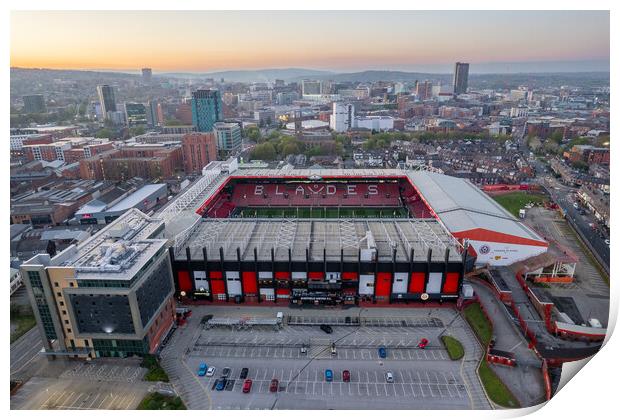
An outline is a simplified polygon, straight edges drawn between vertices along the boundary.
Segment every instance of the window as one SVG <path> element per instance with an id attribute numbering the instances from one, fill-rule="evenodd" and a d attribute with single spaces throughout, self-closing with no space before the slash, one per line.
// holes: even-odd
<path id="1" fill-rule="evenodd" d="M 62 309 L 62 314 L 65 315 L 67 315 L 67 311 L 63 310 Z"/>
<path id="2" fill-rule="evenodd" d="M 59 283 L 58 282 L 54 282 L 54 286 L 57 287 L 59 287 Z"/>
<path id="3" fill-rule="evenodd" d="M 60 306 L 64 306 L 64 302 L 63 301 L 59 301 Z"/>
<path id="4" fill-rule="evenodd" d="M 62 293 L 61 292 L 57 292 L 57 296 L 60 297 L 62 297 Z"/>
<path id="5" fill-rule="evenodd" d="M 64 322 L 67 326 L 69 323 L 69 321 L 68 320 L 64 320 Z"/>
<path id="6" fill-rule="evenodd" d="M 72 282 L 70 282 L 69 285 L 70 287 L 74 287 L 74 283 Z"/>

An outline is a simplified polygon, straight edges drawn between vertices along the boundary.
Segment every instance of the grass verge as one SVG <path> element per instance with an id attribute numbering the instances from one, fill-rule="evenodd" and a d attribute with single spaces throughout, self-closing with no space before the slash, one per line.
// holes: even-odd
<path id="1" fill-rule="evenodd" d="M 522 191 L 521 191 L 492 196 L 492 198 L 518 219 L 520 209 L 524 208 L 525 205 L 531 202 L 538 203 L 543 203 L 549 200 L 544 195 Z"/>
<path id="2" fill-rule="evenodd" d="M 36 320 L 32 311 L 29 306 L 16 305 L 11 305 L 10 310 L 10 323 L 16 325 L 16 330 L 12 332 L 10 338 L 10 342 L 12 343 L 18 339 L 36 325 Z"/>
<path id="3" fill-rule="evenodd" d="M 457 360 L 461 359 L 464 355 L 464 349 L 462 345 L 458 340 L 451 336 L 443 335 L 441 339 L 446 349 L 451 360 Z"/>
<path id="4" fill-rule="evenodd" d="M 519 408 L 520 404 L 509 389 L 497 375 L 489 365 L 486 360 L 486 351 L 478 369 L 478 374 L 488 396 L 495 404 L 508 408 Z M 472 328 L 483 344 L 486 347 L 491 339 L 493 333 L 492 326 L 486 318 L 479 303 L 477 302 L 466 307 L 464 311 L 466 320 L 468 321 Z"/>
<path id="5" fill-rule="evenodd" d="M 466 307 L 464 311 L 466 319 L 472 327 L 477 336 L 479 337 L 484 346 L 488 345 L 492 337 L 492 327 L 486 318 L 479 303 L 477 302 Z"/>
<path id="6" fill-rule="evenodd" d="M 151 355 L 145 355 L 140 366 L 149 369 L 144 378 L 145 381 L 158 382 L 169 382 L 168 376 L 155 357 Z"/>
<path id="7" fill-rule="evenodd" d="M 166 396 L 158 393 L 148 393 L 144 398 L 139 404 L 137 408 L 139 410 L 186 410 L 187 408 L 179 397 Z"/>
<path id="8" fill-rule="evenodd" d="M 520 406 L 518 401 L 511 392 L 488 364 L 486 360 L 483 358 L 478 370 L 479 375 L 487 394 L 492 401 L 501 406 L 509 408 L 519 408 Z"/>

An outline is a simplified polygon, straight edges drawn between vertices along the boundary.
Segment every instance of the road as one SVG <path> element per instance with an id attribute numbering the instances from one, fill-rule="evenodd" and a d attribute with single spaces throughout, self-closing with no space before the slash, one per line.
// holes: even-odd
<path id="1" fill-rule="evenodd" d="M 610 248 L 605 242 L 605 238 L 601 236 L 589 226 L 591 220 L 581 215 L 578 210 L 574 208 L 571 196 L 578 190 L 564 185 L 551 176 L 549 177 L 544 176 L 545 165 L 536 159 L 534 165 L 538 174 L 537 182 L 547 190 L 553 201 L 557 203 L 562 209 L 566 217 L 586 240 L 599 257 L 606 272 L 609 274 Z"/>
<path id="2" fill-rule="evenodd" d="M 38 360 L 41 356 L 39 354 L 43 347 L 43 344 L 37 327 L 34 327 L 29 331 L 13 343 L 10 348 L 10 371 L 11 379 L 27 379 L 28 376 L 33 367 L 38 364 Z"/>

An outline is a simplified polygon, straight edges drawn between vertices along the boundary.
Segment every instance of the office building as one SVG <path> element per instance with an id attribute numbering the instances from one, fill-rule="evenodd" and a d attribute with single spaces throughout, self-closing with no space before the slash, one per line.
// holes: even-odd
<path id="1" fill-rule="evenodd" d="M 104 118 L 108 118 L 108 112 L 117 112 L 116 104 L 116 100 L 113 86 L 105 85 L 98 85 L 97 89 L 99 100 L 101 107 L 101 111 Z"/>
<path id="2" fill-rule="evenodd" d="M 238 123 L 233 123 L 219 122 L 215 124 L 214 128 L 217 140 L 217 147 L 220 158 L 225 158 L 240 151 L 242 146 L 242 137 L 241 128 Z"/>
<path id="3" fill-rule="evenodd" d="M 152 100 L 147 102 L 147 122 L 150 127 L 155 127 L 159 126 L 164 123 L 163 106 L 158 102 L 160 101 Z"/>
<path id="4" fill-rule="evenodd" d="M 193 92 L 191 101 L 192 117 L 192 124 L 196 127 L 199 132 L 212 132 L 215 122 L 223 120 L 223 105 L 220 92 L 216 90 L 198 90 Z"/>
<path id="5" fill-rule="evenodd" d="M 197 133 L 193 133 L 185 134 L 182 139 L 183 161 L 183 166 L 186 174 L 200 174 L 205 166 L 210 162 L 217 159 L 217 148 L 215 136 L 213 132 L 201 132 Z"/>
<path id="6" fill-rule="evenodd" d="M 131 209 L 80 245 L 72 245 L 53 257 L 48 254 L 38 254 L 21 266 L 22 276 L 35 316 L 45 352 L 51 355 L 79 358 L 141 356 L 155 353 L 172 327 L 176 313 L 173 276 L 167 250 L 167 239 L 163 238 L 164 224 L 162 220 L 151 218 L 136 209 Z"/>
<path id="7" fill-rule="evenodd" d="M 320 95 L 323 93 L 322 90 L 322 82 L 318 80 L 303 80 L 302 83 L 302 95 Z"/>
<path id="8" fill-rule="evenodd" d="M 332 113 L 330 117 L 330 128 L 337 132 L 345 132 L 349 130 L 353 127 L 354 121 L 355 110 L 353 104 L 345 104 L 337 102 L 332 103 Z"/>
<path id="9" fill-rule="evenodd" d="M 142 72 L 142 76 L 143 82 L 148 83 L 150 83 L 152 79 L 152 69 L 150 68 L 144 68 L 140 71 Z"/>
<path id="10" fill-rule="evenodd" d="M 24 113 L 46 113 L 46 108 L 44 96 L 40 94 L 35 95 L 29 95 L 23 96 L 24 106 Z"/>
<path id="11" fill-rule="evenodd" d="M 457 62 L 455 65 L 454 77 L 453 81 L 454 95 L 462 94 L 467 92 L 468 83 L 469 63 L 463 63 Z"/>
<path id="12" fill-rule="evenodd" d="M 147 124 L 147 110 L 144 104 L 138 103 L 125 103 L 125 118 L 129 126 L 137 126 L 141 125 L 146 126 Z"/>

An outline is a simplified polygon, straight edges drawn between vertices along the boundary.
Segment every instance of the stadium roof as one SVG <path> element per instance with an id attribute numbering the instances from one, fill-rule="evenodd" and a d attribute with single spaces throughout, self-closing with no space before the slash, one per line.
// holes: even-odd
<path id="1" fill-rule="evenodd" d="M 538 242 L 542 245 L 547 243 L 538 234 L 520 222 L 495 201 L 467 180 L 436 173 L 421 171 L 407 173 L 409 177 L 423 198 L 433 210 L 444 225 L 450 232 L 455 233 L 482 229 Z"/>
<path id="2" fill-rule="evenodd" d="M 292 260 L 305 260 L 307 248 L 311 261 L 322 261 L 325 255 L 326 260 L 339 261 L 343 249 L 345 261 L 357 261 L 359 250 L 376 248 L 379 261 L 391 261 L 393 250 L 396 250 L 396 261 L 409 261 L 411 249 L 414 249 L 414 260 L 419 261 L 426 261 L 428 249 L 433 249 L 432 261 L 444 261 L 446 248 L 450 249 L 449 261 L 461 261 L 460 245 L 437 221 L 424 219 L 274 219 L 228 218 L 230 219 L 202 219 L 182 248 L 189 247 L 192 259 L 203 260 L 202 247 L 206 248 L 209 260 L 220 260 L 219 247 L 223 248 L 225 259 L 237 260 L 237 248 L 239 248 L 242 260 L 254 260 L 253 250 L 256 248 L 259 260 L 270 260 L 272 248 L 277 261 L 288 261 L 288 252 L 290 248 Z M 178 249 L 176 259 L 186 259 L 185 252 Z"/>

